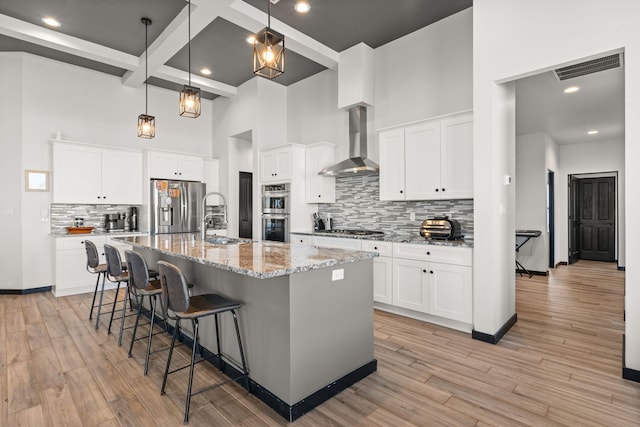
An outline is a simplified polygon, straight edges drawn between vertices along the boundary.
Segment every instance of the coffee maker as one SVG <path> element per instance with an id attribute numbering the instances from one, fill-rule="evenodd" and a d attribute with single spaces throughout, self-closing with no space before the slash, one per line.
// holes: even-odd
<path id="1" fill-rule="evenodd" d="M 105 231 L 109 232 L 114 231 L 124 231 L 124 221 L 120 213 L 114 213 L 112 214 L 105 214 Z"/>

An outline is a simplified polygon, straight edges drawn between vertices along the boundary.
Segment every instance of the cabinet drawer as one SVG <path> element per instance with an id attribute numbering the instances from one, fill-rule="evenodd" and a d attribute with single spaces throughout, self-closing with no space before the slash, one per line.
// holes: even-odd
<path id="1" fill-rule="evenodd" d="M 80 237 L 64 237 L 56 238 L 55 244 L 56 250 L 67 250 L 84 249 L 84 240 L 90 240 L 95 244 L 99 251 L 102 250 L 105 240 L 103 236 L 88 235 Z"/>
<path id="2" fill-rule="evenodd" d="M 471 248 L 450 247 L 449 246 L 406 244 L 394 244 L 393 257 L 423 261 L 434 262 L 467 266 L 472 266 L 472 252 Z"/>
<path id="3" fill-rule="evenodd" d="M 318 236 L 314 236 L 314 245 L 319 247 L 332 248 L 346 249 L 355 250 L 361 250 L 361 240 L 355 239 L 342 238 L 338 238 Z"/>
<path id="4" fill-rule="evenodd" d="M 291 234 L 290 237 L 290 242 L 293 243 L 299 243 L 311 246 L 313 245 L 313 236 L 309 235 L 295 234 Z"/>
<path id="5" fill-rule="evenodd" d="M 393 246 L 392 242 L 377 241 L 369 240 L 362 240 L 362 251 L 369 252 L 378 252 L 380 256 L 392 257 L 393 253 L 392 250 Z"/>

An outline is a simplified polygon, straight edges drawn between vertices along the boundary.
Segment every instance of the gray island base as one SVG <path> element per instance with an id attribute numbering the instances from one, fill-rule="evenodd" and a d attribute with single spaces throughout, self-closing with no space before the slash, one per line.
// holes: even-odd
<path id="1" fill-rule="evenodd" d="M 376 370 L 377 365 L 373 352 L 373 258 L 376 254 L 335 249 L 317 248 L 303 245 L 271 242 L 250 242 L 228 245 L 203 243 L 198 235 L 172 235 L 137 236 L 120 239 L 130 244 L 153 266 L 161 259 L 179 266 L 194 286 L 193 295 L 216 291 L 244 304 L 238 313 L 250 378 L 251 392 L 287 419 L 292 421 Z M 221 316 L 222 351 L 238 362 L 239 357 L 232 320 Z M 209 353 L 217 354 L 213 319 L 202 319 L 200 326 L 201 343 Z"/>

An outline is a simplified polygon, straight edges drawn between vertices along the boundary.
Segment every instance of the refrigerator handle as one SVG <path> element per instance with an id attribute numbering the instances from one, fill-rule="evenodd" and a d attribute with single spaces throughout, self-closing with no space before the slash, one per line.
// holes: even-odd
<path id="1" fill-rule="evenodd" d="M 189 201 L 190 195 L 188 189 L 188 184 L 183 183 L 183 190 L 182 194 L 185 196 L 181 198 L 182 203 L 181 206 L 182 217 L 181 220 L 182 221 L 181 226 L 183 232 L 187 231 L 187 226 L 188 222 L 187 215 L 187 209 L 189 205 Z"/>

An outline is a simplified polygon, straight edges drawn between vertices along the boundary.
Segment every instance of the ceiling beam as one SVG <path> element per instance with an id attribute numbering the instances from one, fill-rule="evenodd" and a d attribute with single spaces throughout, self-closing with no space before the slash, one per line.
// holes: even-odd
<path id="1" fill-rule="evenodd" d="M 226 97 L 231 97 L 237 93 L 236 87 L 217 81 L 197 75 L 191 74 L 191 84 L 205 91 Z M 154 72 L 153 76 L 165 80 L 184 85 L 189 84 L 188 75 L 186 71 L 163 65 Z"/>
<path id="2" fill-rule="evenodd" d="M 116 67 L 127 69 L 137 68 L 139 65 L 139 61 L 138 57 L 88 41 L 71 36 L 46 28 L 0 14 L 0 34 L 24 41 L 42 46 Z"/>

